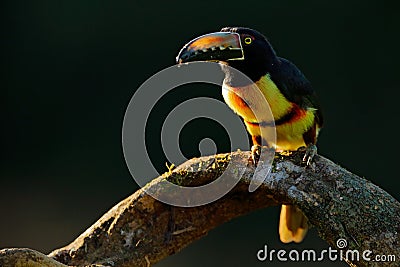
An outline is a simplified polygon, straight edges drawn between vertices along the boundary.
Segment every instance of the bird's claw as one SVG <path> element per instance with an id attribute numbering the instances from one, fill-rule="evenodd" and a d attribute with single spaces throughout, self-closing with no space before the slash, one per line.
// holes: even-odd
<path id="1" fill-rule="evenodd" d="M 314 157 L 317 153 L 317 149 L 316 145 L 312 144 L 311 144 L 306 147 L 304 156 L 303 157 L 303 162 L 307 163 L 306 164 L 306 166 L 309 166 Z"/>
<path id="2" fill-rule="evenodd" d="M 261 152 L 261 146 L 259 145 L 253 145 L 251 148 L 252 160 L 254 165 L 257 166 L 258 163 L 260 158 Z"/>

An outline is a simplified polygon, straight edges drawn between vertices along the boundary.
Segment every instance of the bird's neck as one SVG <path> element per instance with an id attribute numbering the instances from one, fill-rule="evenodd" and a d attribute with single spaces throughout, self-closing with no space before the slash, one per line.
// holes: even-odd
<path id="1" fill-rule="evenodd" d="M 225 74 L 225 82 L 230 85 L 236 87 L 246 86 L 261 80 L 264 76 L 270 73 L 279 68 L 280 62 L 279 58 L 275 55 L 271 47 L 271 54 L 252 55 L 248 55 L 246 60 L 231 60 L 226 64 L 222 64 L 222 69 Z"/>
<path id="2" fill-rule="evenodd" d="M 243 61 L 239 60 L 231 60 L 228 65 L 223 64 L 222 69 L 225 74 L 225 83 L 231 86 L 236 87 L 240 87 L 247 86 L 254 83 L 258 81 L 270 71 L 274 67 L 274 63 L 253 64 L 251 65 Z"/>

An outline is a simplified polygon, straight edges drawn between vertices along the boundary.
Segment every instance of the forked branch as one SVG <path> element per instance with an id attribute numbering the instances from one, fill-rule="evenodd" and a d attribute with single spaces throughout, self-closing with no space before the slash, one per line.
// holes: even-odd
<path id="1" fill-rule="evenodd" d="M 361 257 L 359 262 L 348 259 L 348 263 L 357 266 L 396 266 L 400 260 L 400 203 L 386 192 L 370 182 L 351 173 L 322 156 L 316 156 L 311 166 L 306 168 L 300 164 L 302 153 L 295 152 L 290 155 L 276 155 L 273 165 L 272 173 L 255 192 L 249 194 L 248 187 L 253 175 L 254 167 L 248 160 L 250 156 L 249 152 L 236 152 L 232 154 L 226 154 L 192 159 L 172 171 L 157 178 L 147 185 L 147 189 L 156 190 L 165 186 L 167 180 L 186 186 L 195 186 L 211 182 L 223 172 L 230 161 L 234 164 L 247 164 L 247 168 L 239 183 L 230 192 L 220 199 L 212 203 L 198 207 L 186 208 L 169 206 L 154 199 L 141 189 L 119 203 L 70 244 L 51 253 L 47 257 L 35 251 L 18 249 L 0 251 L 0 266 L 7 266 L 20 261 L 30 259 L 30 266 L 62 266 L 51 259 L 66 265 L 87 266 L 95 264 L 102 266 L 149 266 L 177 252 L 225 222 L 254 210 L 282 204 L 293 204 L 298 206 L 308 218 L 310 223 L 316 228 L 320 236 L 335 249 L 338 238 L 345 238 L 348 243 L 346 249 L 362 251 L 368 250 L 373 253 L 366 255 L 372 260 L 375 255 L 395 255 L 397 262 L 383 262 L 367 261 Z M 235 177 L 240 174 L 233 167 L 230 176 Z M 46 260 L 46 265 L 35 264 Z"/>

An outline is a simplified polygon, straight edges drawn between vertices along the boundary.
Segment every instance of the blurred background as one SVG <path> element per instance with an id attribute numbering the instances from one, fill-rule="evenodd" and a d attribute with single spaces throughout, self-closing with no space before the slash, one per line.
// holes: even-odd
<path id="1" fill-rule="evenodd" d="M 72 241 L 112 206 L 135 191 L 137 187 L 125 164 L 121 144 L 121 128 L 125 109 L 136 89 L 153 74 L 175 63 L 175 56 L 186 42 L 202 34 L 218 30 L 224 26 L 247 26 L 258 30 L 266 35 L 280 56 L 290 59 L 303 71 L 319 94 L 326 122 L 318 143 L 319 153 L 359 175 L 371 180 L 399 199 L 399 179 L 395 171 L 398 161 L 399 144 L 397 131 L 399 91 L 399 10 L 393 1 L 262 1 L 235 1 L 165 2 L 161 4 L 151 1 L 9 1 L 1 3 L 1 80 L 0 229 L 0 247 L 28 247 L 47 253 Z M 301 245 L 284 245 L 279 242 L 277 229 L 279 212 L 277 207 L 258 211 L 225 224 L 175 255 L 159 263 L 158 267 L 177 266 L 261 266 L 269 263 L 257 261 L 256 252 L 266 244 L 270 249 L 291 248 L 323 249 L 328 247 L 313 230 Z M 199 86 L 197 90 L 181 90 L 165 97 L 159 107 L 159 115 L 151 116 L 148 145 L 154 165 L 162 172 L 166 171 L 165 160 L 159 140 L 159 132 L 166 114 L 183 99 L 195 96 L 207 96 L 222 100 L 220 88 Z M 182 149 L 187 157 L 199 156 L 198 141 L 205 137 L 213 138 L 217 142 L 218 152 L 229 152 L 229 142 L 218 124 L 205 120 L 196 120 L 185 126 L 181 134 Z M 281 263 L 274 261 L 273 266 L 318 266 L 318 263 Z M 327 263 L 323 266 L 347 266 L 341 262 Z"/>

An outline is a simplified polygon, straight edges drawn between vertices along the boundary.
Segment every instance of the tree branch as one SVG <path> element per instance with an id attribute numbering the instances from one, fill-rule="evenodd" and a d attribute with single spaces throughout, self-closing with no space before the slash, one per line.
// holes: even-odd
<path id="1" fill-rule="evenodd" d="M 102 266 L 149 266 L 172 254 L 177 252 L 189 244 L 207 234 L 210 230 L 227 221 L 257 209 L 283 204 L 295 204 L 301 209 L 318 232 L 320 237 L 336 249 L 336 241 L 340 238 L 346 239 L 348 243 L 347 249 L 356 249 L 361 253 L 367 249 L 374 253 L 366 256 L 373 258 L 376 254 L 393 255 L 400 261 L 400 246 L 399 242 L 400 224 L 400 204 L 391 195 L 372 183 L 349 172 L 325 158 L 316 155 L 311 167 L 307 168 L 300 165 L 302 153 L 296 151 L 290 155 L 276 155 L 272 173 L 255 192 L 249 194 L 248 189 L 255 167 L 250 163 L 239 183 L 226 195 L 217 201 L 203 206 L 191 208 L 173 207 L 160 202 L 148 195 L 141 189 L 116 205 L 72 243 L 49 254 L 50 258 L 67 265 L 84 266 L 95 264 Z M 195 186 L 211 182 L 223 172 L 230 161 L 234 159 L 233 164 L 247 164 L 250 156 L 250 152 L 236 152 L 231 155 L 227 154 L 191 159 L 173 171 L 157 178 L 146 186 L 150 191 L 166 186 L 166 180 L 185 186 Z M 20 259 L 24 252 L 17 249 L 12 253 L 8 250 L 0 250 L 0 266 L 6 266 L 13 259 Z M 358 262 L 348 259 L 348 263 L 357 266 L 397 266 L 395 262 L 381 263 L 362 260 Z M 239 174 L 233 170 L 229 175 L 234 177 Z M 40 253 L 25 249 L 26 253 Z M 46 266 L 63 266 L 55 264 Z"/>

